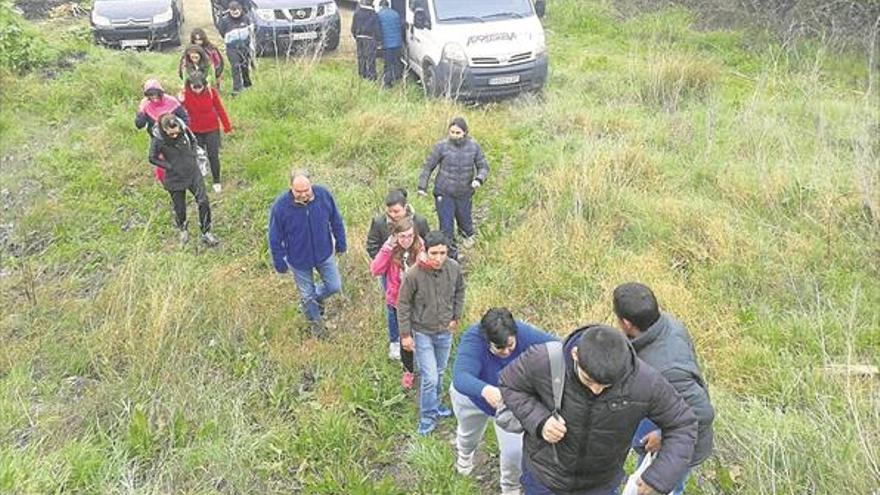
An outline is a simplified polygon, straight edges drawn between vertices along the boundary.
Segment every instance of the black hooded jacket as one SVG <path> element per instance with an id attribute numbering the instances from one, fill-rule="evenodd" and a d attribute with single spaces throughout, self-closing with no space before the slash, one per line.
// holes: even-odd
<path id="1" fill-rule="evenodd" d="M 543 345 L 533 346 L 501 372 L 500 385 L 503 400 L 524 427 L 523 454 L 529 470 L 547 487 L 560 495 L 588 493 L 606 493 L 620 484 L 624 476 L 623 465 L 629 451 L 631 440 L 641 420 L 646 416 L 662 428 L 663 442 L 659 455 L 642 476 L 644 481 L 661 493 L 669 493 L 683 476 L 692 456 L 697 435 L 697 420 L 690 408 L 666 380 L 655 370 L 639 359 L 631 348 L 631 367 L 622 380 L 596 396 L 579 381 L 571 350 L 588 326 L 571 333 L 565 342 L 566 379 L 560 413 L 568 430 L 560 442 L 552 445 L 544 440 L 540 431 L 554 407 L 548 354 Z"/>
<path id="2" fill-rule="evenodd" d="M 197 164 L 197 142 L 195 137 L 189 129 L 178 118 L 178 124 L 183 130 L 176 139 L 171 139 L 164 131 L 160 125 L 154 125 L 149 153 L 149 162 L 165 170 L 165 176 L 164 187 L 169 191 L 178 191 L 185 190 L 198 180 L 202 180 L 202 176 Z"/>

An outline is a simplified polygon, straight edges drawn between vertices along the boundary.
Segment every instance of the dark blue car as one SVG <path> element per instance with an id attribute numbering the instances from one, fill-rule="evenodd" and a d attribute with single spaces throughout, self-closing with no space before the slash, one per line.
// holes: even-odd
<path id="1" fill-rule="evenodd" d="M 124 48 L 146 48 L 155 47 L 165 44 L 180 45 L 180 29 L 183 22 L 183 13 L 180 0 L 94 0 L 91 16 L 91 24 L 95 42 L 102 45 Z"/>

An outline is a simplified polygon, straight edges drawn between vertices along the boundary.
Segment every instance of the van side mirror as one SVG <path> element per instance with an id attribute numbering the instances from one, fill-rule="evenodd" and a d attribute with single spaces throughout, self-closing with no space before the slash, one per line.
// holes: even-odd
<path id="1" fill-rule="evenodd" d="M 430 29 L 431 25 L 430 18 L 426 9 L 419 7 L 414 10 L 413 24 L 415 28 L 420 29 Z"/>

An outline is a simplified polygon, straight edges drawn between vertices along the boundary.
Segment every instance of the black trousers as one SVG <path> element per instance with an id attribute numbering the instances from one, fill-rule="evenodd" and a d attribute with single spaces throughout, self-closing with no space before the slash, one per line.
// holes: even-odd
<path id="1" fill-rule="evenodd" d="M 237 92 L 252 85 L 250 77 L 251 61 L 251 54 L 249 48 L 245 47 L 233 47 L 227 46 L 227 55 L 231 66 L 233 83 L 233 92 Z"/>
<path id="2" fill-rule="evenodd" d="M 199 215 L 200 229 L 203 234 L 211 230 L 211 214 L 210 203 L 206 192 L 203 178 L 199 175 L 190 185 L 188 189 L 192 194 L 197 202 Z M 174 209 L 176 226 L 180 229 L 185 229 L 187 226 L 187 215 L 186 190 L 180 190 L 178 191 L 169 191 Z"/>
<path id="3" fill-rule="evenodd" d="M 401 58 L 401 48 L 386 49 L 383 50 L 384 64 L 383 74 L 384 86 L 387 87 L 391 87 L 395 81 L 401 78 L 403 69 Z"/>
<path id="4" fill-rule="evenodd" d="M 221 145 L 220 129 L 209 133 L 195 133 L 199 145 L 206 150 L 209 161 L 213 182 L 216 184 L 221 182 L 220 165 L 219 152 Z"/>
<path id="5" fill-rule="evenodd" d="M 370 38 L 356 38 L 356 42 L 358 66 L 358 73 L 360 77 L 373 81 L 377 80 L 376 62 L 377 40 Z"/>

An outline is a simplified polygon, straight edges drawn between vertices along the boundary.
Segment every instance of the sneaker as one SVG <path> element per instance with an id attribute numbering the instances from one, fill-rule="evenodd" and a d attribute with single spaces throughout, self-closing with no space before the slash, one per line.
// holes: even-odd
<path id="1" fill-rule="evenodd" d="M 437 417 L 440 418 L 448 418 L 452 416 L 453 416 L 453 411 L 441 403 L 438 407 L 437 412 Z"/>
<path id="2" fill-rule="evenodd" d="M 462 475 L 466 476 L 470 475 L 474 468 L 474 452 L 467 456 L 459 453 L 457 459 L 455 467 L 457 472 Z"/>
<path id="3" fill-rule="evenodd" d="M 471 248 L 475 245 L 476 240 L 474 235 L 468 237 L 464 237 L 461 242 L 462 247 L 466 249 L 470 249 Z"/>
<path id="4" fill-rule="evenodd" d="M 401 358 L 401 350 L 399 342 L 393 342 L 389 344 L 388 355 L 389 359 L 399 361 Z"/>
<path id="5" fill-rule="evenodd" d="M 420 419 L 418 428 L 417 433 L 421 436 L 426 436 L 435 430 L 436 426 L 435 421 L 428 419 Z"/>
<path id="6" fill-rule="evenodd" d="M 189 234 L 187 230 L 183 229 L 179 231 L 179 242 L 181 246 L 182 246 L 188 243 L 189 239 Z"/>
<path id="7" fill-rule="evenodd" d="M 404 389 L 409 390 L 413 387 L 414 377 L 414 373 L 407 371 L 405 371 L 401 379 L 401 385 Z"/>
<path id="8" fill-rule="evenodd" d="M 214 183 L 213 185 L 213 189 L 215 193 L 220 194 L 222 191 L 222 185 L 219 183 Z"/>
<path id="9" fill-rule="evenodd" d="M 326 309 L 324 301 L 316 301 L 317 304 L 319 309 L 319 313 L 322 318 L 326 315 L 325 314 Z"/>
<path id="10" fill-rule="evenodd" d="M 201 240 L 206 246 L 211 247 L 217 246 L 220 242 L 219 239 L 210 232 L 207 232 L 201 235 Z"/>
<path id="11" fill-rule="evenodd" d="M 322 321 L 320 320 L 309 322 L 309 327 L 312 334 L 316 339 L 321 340 L 326 340 L 328 337 L 326 330 Z"/>

